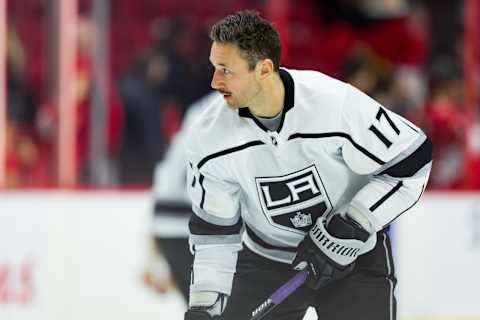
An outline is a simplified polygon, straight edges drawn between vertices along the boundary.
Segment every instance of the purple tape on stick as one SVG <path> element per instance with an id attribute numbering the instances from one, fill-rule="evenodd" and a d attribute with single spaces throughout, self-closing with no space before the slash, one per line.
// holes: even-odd
<path id="1" fill-rule="evenodd" d="M 271 299 L 274 304 L 276 305 L 280 303 L 305 282 L 308 274 L 306 271 L 301 271 L 299 273 L 278 289 L 271 295 Z"/>

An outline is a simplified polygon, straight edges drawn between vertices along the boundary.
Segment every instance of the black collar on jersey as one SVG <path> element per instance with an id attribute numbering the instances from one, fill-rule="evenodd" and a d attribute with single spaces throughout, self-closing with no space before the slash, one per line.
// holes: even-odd
<path id="1" fill-rule="evenodd" d="M 277 132 L 280 132 L 283 126 L 285 116 L 288 111 L 294 107 L 294 82 L 292 77 L 289 72 L 284 69 L 280 69 L 279 74 L 285 89 L 284 106 L 282 111 L 282 115 L 279 127 L 278 126 Z M 269 131 L 269 129 L 264 126 L 255 116 L 251 114 L 250 110 L 247 108 L 240 108 L 239 111 L 239 116 L 253 119 L 256 124 L 264 131 Z"/>

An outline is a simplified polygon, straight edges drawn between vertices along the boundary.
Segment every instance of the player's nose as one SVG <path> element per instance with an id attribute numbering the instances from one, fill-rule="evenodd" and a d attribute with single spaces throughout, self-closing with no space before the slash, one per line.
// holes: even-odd
<path id="1" fill-rule="evenodd" d="M 216 90 L 218 90 L 222 88 L 223 82 L 220 77 L 218 71 L 215 71 L 212 77 L 211 83 L 211 87 Z"/>

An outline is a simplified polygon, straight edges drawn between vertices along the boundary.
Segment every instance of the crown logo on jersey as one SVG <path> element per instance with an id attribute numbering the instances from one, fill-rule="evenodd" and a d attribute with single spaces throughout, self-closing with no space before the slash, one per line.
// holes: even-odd
<path id="1" fill-rule="evenodd" d="M 290 219 L 295 228 L 302 228 L 307 226 L 312 225 L 312 219 L 311 214 L 304 214 L 300 212 L 297 212 L 296 216 Z"/>

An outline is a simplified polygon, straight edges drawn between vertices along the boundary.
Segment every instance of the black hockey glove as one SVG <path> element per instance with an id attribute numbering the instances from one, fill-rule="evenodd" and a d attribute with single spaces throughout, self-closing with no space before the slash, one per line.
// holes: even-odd
<path id="1" fill-rule="evenodd" d="M 222 319 L 220 315 L 224 310 L 226 306 L 228 298 L 228 295 L 222 293 L 214 292 L 210 292 L 191 292 L 189 301 L 190 305 L 189 310 L 185 314 L 184 320 L 220 320 Z"/>
<path id="2" fill-rule="evenodd" d="M 221 320 L 220 316 L 211 316 L 208 312 L 199 310 L 195 310 L 189 309 L 185 314 L 184 320 Z"/>
<path id="3" fill-rule="evenodd" d="M 297 254 L 292 264 L 295 269 L 308 271 L 307 285 L 315 290 L 324 287 L 333 281 L 346 277 L 353 269 L 357 256 L 364 253 L 369 250 L 364 251 L 365 244 L 370 237 L 370 233 L 365 230 L 355 221 L 348 216 L 343 217 L 339 214 L 335 214 L 327 224 L 324 217 L 318 218 L 315 225 L 305 237 L 299 245 L 297 249 Z"/>

